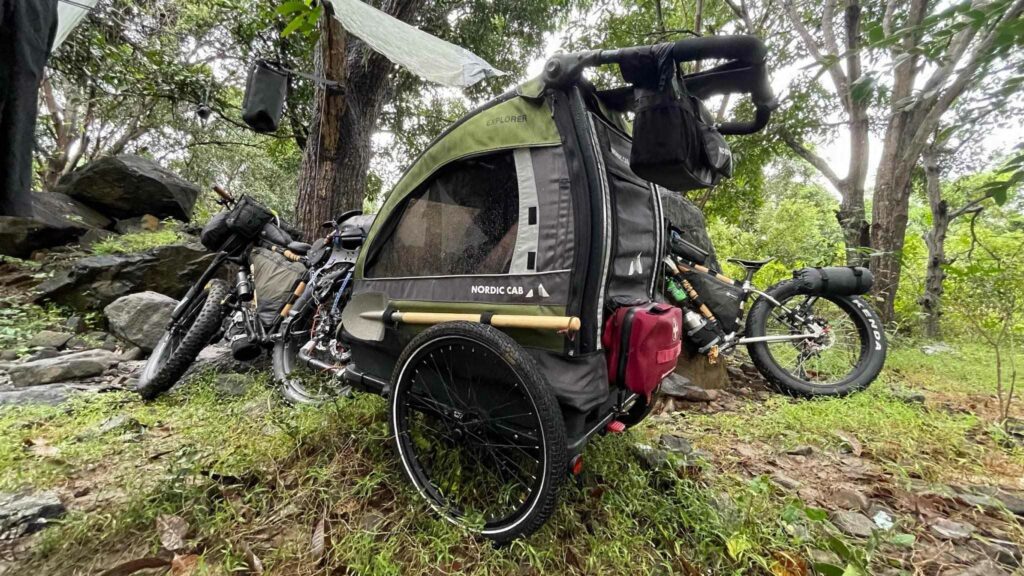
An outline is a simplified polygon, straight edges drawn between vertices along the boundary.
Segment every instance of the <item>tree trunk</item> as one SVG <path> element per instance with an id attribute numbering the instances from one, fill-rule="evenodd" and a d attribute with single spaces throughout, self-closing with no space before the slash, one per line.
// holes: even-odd
<path id="1" fill-rule="evenodd" d="M 320 225 L 343 211 L 361 208 L 365 195 L 365 185 L 372 153 L 371 141 L 381 110 L 391 95 L 394 77 L 394 66 L 382 55 L 373 51 L 357 39 L 349 37 L 347 41 L 342 40 L 339 54 L 337 44 L 322 47 L 321 58 L 329 50 L 331 59 L 324 60 L 324 69 L 337 65 L 333 58 L 340 55 L 345 63 L 336 77 L 327 76 L 342 83 L 343 90 L 315 100 L 314 114 L 300 172 L 299 192 L 296 204 L 296 219 L 299 226 L 309 239 L 321 234 Z M 377 7 L 402 21 L 409 21 L 425 4 L 424 0 L 386 0 Z M 331 28 L 342 29 L 335 19 L 329 17 Z"/>
<path id="2" fill-rule="evenodd" d="M 941 301 L 944 289 L 943 282 L 946 275 L 942 267 L 948 262 L 945 256 L 944 244 L 951 220 L 948 203 L 941 198 L 940 173 L 936 152 L 930 149 L 922 156 L 926 179 L 926 191 L 932 217 L 932 227 L 923 235 L 928 251 L 924 291 L 919 301 L 924 315 L 924 336 L 935 339 L 941 338 Z"/>
<path id="3" fill-rule="evenodd" d="M 873 290 L 878 311 L 884 322 L 891 322 L 895 317 L 894 306 L 900 278 L 902 253 L 908 220 L 908 206 L 911 187 L 911 173 L 916 163 L 902 159 L 891 159 L 887 161 L 884 155 L 876 181 L 871 228 L 871 246 L 873 250 L 870 260 L 870 267 L 875 279 Z"/>
<path id="4" fill-rule="evenodd" d="M 296 224 L 308 241 L 320 235 L 322 224 L 332 218 L 334 213 L 333 199 L 338 186 L 338 153 L 344 142 L 341 138 L 341 120 L 345 113 L 346 101 L 345 95 L 341 90 L 318 83 L 314 93 L 314 113 L 301 163 L 295 212 Z M 340 23 L 332 17 L 325 16 L 324 30 L 318 42 L 315 58 L 315 73 L 319 77 L 344 84 L 346 69 L 346 34 Z"/>

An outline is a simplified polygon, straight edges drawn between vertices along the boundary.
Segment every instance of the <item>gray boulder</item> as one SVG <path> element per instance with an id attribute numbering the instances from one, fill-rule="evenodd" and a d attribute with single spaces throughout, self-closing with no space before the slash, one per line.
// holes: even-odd
<path id="1" fill-rule="evenodd" d="M 100 375 L 106 370 L 121 360 L 120 355 L 104 350 L 88 350 L 60 356 L 19 363 L 11 363 L 0 366 L 4 370 L 9 374 L 12 383 L 17 387 L 22 387 L 59 382 L 66 382 Z"/>
<path id="2" fill-rule="evenodd" d="M 51 301 L 78 310 L 92 310 L 101 309 L 122 296 L 138 292 L 153 291 L 175 298 L 181 298 L 207 267 L 214 256 L 197 243 L 164 245 L 141 253 L 117 255 L 100 255 L 83 258 L 60 270 L 38 286 L 36 301 Z"/>
<path id="3" fill-rule="evenodd" d="M 125 219 L 150 213 L 160 218 L 173 217 L 186 222 L 190 219 L 195 202 L 200 192 L 199 188 L 149 159 L 130 155 L 120 155 L 100 159 L 63 177 L 56 189 L 112 217 Z"/>
<path id="4" fill-rule="evenodd" d="M 73 336 L 73 334 L 48 330 L 42 330 L 31 337 L 27 343 L 28 348 L 35 347 L 59 349 L 64 347 Z"/>
<path id="5" fill-rule="evenodd" d="M 33 217 L 0 216 L 0 254 L 22 258 L 28 258 L 33 251 L 71 243 L 84 234 L 92 230 L 101 230 L 111 225 L 112 221 L 101 214 L 64 194 L 39 192 L 32 195 L 33 209 Z"/>
<path id="6" fill-rule="evenodd" d="M 103 309 L 111 332 L 121 339 L 136 345 L 146 352 L 150 352 L 161 338 L 170 319 L 172 312 L 177 304 L 177 300 L 156 292 L 149 291 L 122 296 Z"/>
<path id="7" fill-rule="evenodd" d="M 0 493 L 0 541 L 18 538 L 37 531 L 43 528 L 49 520 L 59 518 L 65 513 L 66 509 L 57 496 L 49 491 L 35 494 L 27 493 Z"/>

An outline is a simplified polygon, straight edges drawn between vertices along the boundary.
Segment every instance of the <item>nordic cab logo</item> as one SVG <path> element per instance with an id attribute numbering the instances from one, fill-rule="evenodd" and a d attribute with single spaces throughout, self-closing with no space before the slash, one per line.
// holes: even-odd
<path id="1" fill-rule="evenodd" d="M 503 124 L 516 123 L 523 123 L 527 122 L 527 116 L 524 112 L 523 114 L 499 116 L 489 119 L 486 123 L 486 127 L 490 127 Z"/>
<path id="2" fill-rule="evenodd" d="M 499 286 L 475 285 L 470 288 L 471 294 L 494 295 L 523 295 L 525 291 L 522 286 Z"/>

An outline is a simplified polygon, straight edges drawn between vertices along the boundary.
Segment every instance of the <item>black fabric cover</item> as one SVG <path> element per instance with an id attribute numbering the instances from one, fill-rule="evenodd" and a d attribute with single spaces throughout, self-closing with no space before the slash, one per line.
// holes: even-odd
<path id="1" fill-rule="evenodd" d="M 722 271 L 717 257 L 715 249 L 708 234 L 706 222 L 702 211 L 694 204 L 679 193 L 659 188 L 664 214 L 671 224 L 679 229 L 681 237 L 688 242 L 709 253 L 707 260 L 704 265 L 716 271 Z"/>
<path id="2" fill-rule="evenodd" d="M 527 347 L 526 352 L 537 361 L 540 371 L 546 378 L 560 404 L 582 412 L 586 412 L 604 403 L 607 399 L 610 392 L 606 358 L 602 351 L 571 358 L 558 353 Z"/>
<path id="3" fill-rule="evenodd" d="M 283 111 L 287 91 L 288 77 L 287 73 L 262 60 L 258 60 L 250 68 L 242 106 L 242 118 L 253 130 L 263 133 L 275 132 L 278 128 Z"/>
<path id="4" fill-rule="evenodd" d="M 37 115 L 38 89 L 57 28 L 57 0 L 0 0 L 0 215 L 31 216 L 32 155 L 34 148 L 34 131 Z"/>
<path id="5" fill-rule="evenodd" d="M 827 267 L 823 268 L 804 268 L 793 272 L 794 281 L 802 293 L 811 294 L 859 295 L 869 292 L 873 284 L 873 276 L 869 269 L 862 267 Z"/>
<path id="6" fill-rule="evenodd" d="M 286 304 L 296 285 L 305 273 L 306 269 L 304 265 L 290 261 L 282 255 L 267 249 L 256 247 L 250 254 L 250 261 L 252 268 L 252 274 L 256 297 L 258 318 L 265 327 L 270 327 L 277 318 L 282 308 Z"/>
<path id="7" fill-rule="evenodd" d="M 718 280 L 710 275 L 697 271 L 683 272 L 683 278 L 689 282 L 697 293 L 701 303 L 705 304 L 715 316 L 725 333 L 732 333 L 739 329 L 740 306 L 743 291 L 738 287 Z"/>
<path id="8" fill-rule="evenodd" d="M 228 226 L 227 221 L 229 215 L 229 211 L 220 211 L 212 217 L 210 219 L 201 231 L 200 238 L 202 245 L 212 251 L 218 251 L 227 239 L 231 236 L 232 232 Z"/>

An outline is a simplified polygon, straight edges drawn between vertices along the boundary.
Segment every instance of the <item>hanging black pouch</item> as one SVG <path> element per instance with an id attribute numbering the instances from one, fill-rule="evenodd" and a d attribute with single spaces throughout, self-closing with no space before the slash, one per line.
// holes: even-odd
<path id="1" fill-rule="evenodd" d="M 282 116 L 287 89 L 288 79 L 288 73 L 263 60 L 257 60 L 250 68 L 244 97 L 242 105 L 242 117 L 246 124 L 256 131 L 263 133 L 273 132 L 277 130 Z"/>

